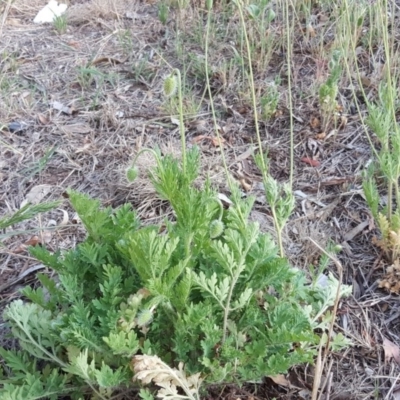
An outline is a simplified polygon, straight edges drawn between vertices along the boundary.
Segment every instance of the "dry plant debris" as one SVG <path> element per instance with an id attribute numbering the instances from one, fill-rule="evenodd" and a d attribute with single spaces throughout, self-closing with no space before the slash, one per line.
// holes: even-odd
<path id="1" fill-rule="evenodd" d="M 379 281 L 379 287 L 384 289 L 391 293 L 399 295 L 400 293 L 400 261 L 395 259 L 395 262 L 391 265 L 386 268 L 386 272 L 384 276 Z"/>
<path id="2" fill-rule="evenodd" d="M 167 365 L 158 356 L 140 355 L 134 357 L 132 361 L 133 369 L 135 373 L 134 380 L 140 380 L 144 385 L 152 383 L 162 388 L 157 392 L 157 397 L 164 399 L 173 399 L 178 397 L 182 398 L 183 397 L 192 400 L 199 400 L 199 390 L 203 380 L 198 373 L 187 377 L 183 369 L 183 363 L 180 364 L 178 369 L 172 368 Z M 178 388 L 184 391 L 185 396 L 179 395 Z"/>

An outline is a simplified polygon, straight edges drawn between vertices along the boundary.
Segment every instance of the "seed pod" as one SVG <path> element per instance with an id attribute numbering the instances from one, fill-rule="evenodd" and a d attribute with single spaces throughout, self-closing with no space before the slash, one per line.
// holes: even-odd
<path id="1" fill-rule="evenodd" d="M 211 239 L 214 239 L 218 237 L 222 234 L 224 229 L 224 225 L 222 221 L 218 219 L 219 220 L 213 220 L 210 225 L 210 235 Z"/>

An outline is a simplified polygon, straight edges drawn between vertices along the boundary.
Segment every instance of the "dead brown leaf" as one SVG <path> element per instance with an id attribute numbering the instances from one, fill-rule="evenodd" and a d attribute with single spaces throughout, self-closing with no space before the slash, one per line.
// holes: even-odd
<path id="1" fill-rule="evenodd" d="M 137 292 L 137 294 L 142 296 L 145 299 L 151 295 L 151 292 L 146 288 L 144 287 L 140 289 Z"/>
<path id="2" fill-rule="evenodd" d="M 207 132 L 207 121 L 205 120 L 196 120 L 190 123 L 189 122 L 189 127 L 196 130 L 198 133 L 202 133 Z"/>
<path id="3" fill-rule="evenodd" d="M 75 150 L 76 155 L 77 154 L 82 153 L 88 153 L 92 146 L 92 142 L 90 138 L 87 135 L 84 139 L 83 144 L 84 145 L 80 147 Z"/>
<path id="4" fill-rule="evenodd" d="M 275 384 L 290 388 L 297 389 L 301 389 L 299 386 L 295 385 L 288 380 L 283 374 L 278 374 L 280 375 L 271 376 L 267 377 L 272 380 Z"/>
<path id="5" fill-rule="evenodd" d="M 6 23 L 6 25 L 13 26 L 20 26 L 24 25 L 19 19 L 13 18 L 7 18 Z"/>
<path id="6" fill-rule="evenodd" d="M 66 43 L 67 45 L 76 49 L 78 49 L 80 47 L 80 43 L 79 42 L 74 40 L 71 40 Z"/>
<path id="7" fill-rule="evenodd" d="M 39 237 L 35 235 L 36 236 L 32 236 L 28 241 L 24 243 L 27 246 L 35 246 L 37 245 L 41 242 Z"/>
<path id="8" fill-rule="evenodd" d="M 349 241 L 351 240 L 360 233 L 367 227 L 369 226 L 369 220 L 367 219 L 359 224 L 344 235 L 344 241 Z"/>
<path id="9" fill-rule="evenodd" d="M 23 99 L 30 97 L 31 97 L 32 94 L 31 91 L 25 91 L 20 94 L 20 98 Z"/>
<path id="10" fill-rule="evenodd" d="M 192 138 L 192 143 L 198 143 L 205 139 L 207 139 L 207 136 L 203 135 L 199 135 Z"/>
<path id="11" fill-rule="evenodd" d="M 74 154 L 85 153 L 89 154 L 89 151 L 91 147 L 91 144 L 89 143 L 81 147 L 76 149 Z"/>
<path id="12" fill-rule="evenodd" d="M 226 142 L 226 141 L 224 138 L 220 137 L 211 137 L 203 135 L 197 135 L 199 136 L 195 136 L 192 140 L 192 143 L 198 143 L 202 141 L 203 140 L 207 140 L 211 141 L 211 142 L 214 147 L 218 147 L 222 144 Z"/>
<path id="13" fill-rule="evenodd" d="M 320 119 L 316 117 L 312 117 L 310 121 L 310 125 L 312 129 L 318 129 L 321 125 Z"/>
<path id="14" fill-rule="evenodd" d="M 236 158 L 236 161 L 240 161 L 238 162 L 245 160 L 254 154 L 254 150 L 253 146 L 250 146 L 247 150 Z"/>
<path id="15" fill-rule="evenodd" d="M 227 141 L 223 138 L 219 137 L 220 138 L 216 137 L 212 137 L 211 140 L 212 143 L 214 147 L 218 147 L 222 145 L 222 144 L 226 142 Z"/>
<path id="16" fill-rule="evenodd" d="M 345 128 L 347 124 L 348 120 L 347 117 L 342 115 L 340 119 L 340 120 L 339 130 L 341 130 Z"/>
<path id="17" fill-rule="evenodd" d="M 32 187 L 25 197 L 25 199 L 21 204 L 21 208 L 27 204 L 29 203 L 33 204 L 37 204 L 50 192 L 53 187 L 54 186 L 50 185 L 42 184 L 44 185 L 39 185 Z"/>
<path id="18" fill-rule="evenodd" d="M 111 64 L 114 65 L 123 63 L 124 61 L 112 57 L 104 56 L 105 57 L 100 57 L 96 59 L 92 62 L 92 65 L 97 65 L 103 63 Z"/>
<path id="19" fill-rule="evenodd" d="M 307 33 L 310 37 L 315 37 L 316 35 L 315 29 L 313 28 L 311 24 L 308 24 L 306 29 Z"/>
<path id="20" fill-rule="evenodd" d="M 93 130 L 92 129 L 88 124 L 76 123 L 77 124 L 66 125 L 60 126 L 60 128 L 70 134 L 86 134 L 91 132 Z"/>
<path id="21" fill-rule="evenodd" d="M 347 182 L 354 180 L 356 178 L 351 176 L 349 177 L 337 177 L 327 178 L 321 181 L 321 185 L 325 186 L 329 186 L 340 185 Z"/>
<path id="22" fill-rule="evenodd" d="M 70 107 L 66 106 L 61 103 L 57 101 L 53 101 L 51 104 L 51 105 L 53 108 L 54 109 L 68 115 L 72 115 L 72 114 L 77 111 L 73 108 L 75 107 Z"/>
<path id="23" fill-rule="evenodd" d="M 43 125 L 47 125 L 50 121 L 50 119 L 42 114 L 38 114 L 37 119 L 38 117 L 39 122 Z"/>
<path id="24" fill-rule="evenodd" d="M 172 124 L 177 125 L 175 126 L 179 126 L 180 124 L 180 123 L 179 119 L 172 117 L 170 119 Z"/>
<path id="25" fill-rule="evenodd" d="M 383 341 L 383 347 L 385 355 L 385 362 L 390 362 L 392 358 L 399 366 L 400 364 L 400 349 L 397 345 L 386 338 L 384 338 Z"/>
<path id="26" fill-rule="evenodd" d="M 279 375 L 271 376 L 268 377 L 275 383 L 282 386 L 289 387 L 291 386 L 289 381 L 288 381 L 284 375 L 280 374 Z"/>
<path id="27" fill-rule="evenodd" d="M 316 134 L 315 139 L 318 140 L 322 140 L 326 138 L 326 132 L 324 131 L 318 134 Z"/>
<path id="28" fill-rule="evenodd" d="M 41 241 L 39 237 L 35 235 L 36 236 L 32 236 L 29 240 L 22 244 L 21 244 L 16 248 L 12 251 L 16 254 L 26 253 L 28 247 L 30 246 L 34 246 L 33 247 L 38 245 L 41 244 Z"/>
<path id="29" fill-rule="evenodd" d="M 311 166 L 316 167 L 320 166 L 320 162 L 317 160 L 312 159 L 308 157 L 304 157 L 300 159 L 302 160 L 301 161 L 310 165 Z"/>
<path id="30" fill-rule="evenodd" d="M 373 84 L 372 80 L 368 77 L 364 76 L 361 76 L 361 82 L 363 86 L 368 88 L 369 87 L 373 85 Z"/>
<path id="31" fill-rule="evenodd" d="M 245 178 L 241 178 L 240 181 L 240 183 L 243 189 L 247 192 L 251 191 L 252 188 L 252 184 L 249 180 Z"/>

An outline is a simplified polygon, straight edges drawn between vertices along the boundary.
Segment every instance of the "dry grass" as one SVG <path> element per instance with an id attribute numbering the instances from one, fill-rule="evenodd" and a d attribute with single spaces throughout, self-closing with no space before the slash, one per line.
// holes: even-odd
<path id="1" fill-rule="evenodd" d="M 185 121 L 189 143 L 197 143 L 202 151 L 202 176 L 209 175 L 221 192 L 228 192 L 214 133 L 201 63 L 204 52 L 200 38 L 204 38 L 203 14 L 198 7 L 172 12 L 169 23 L 164 27 L 157 18 L 157 5 L 123 0 L 69 1 L 68 31 L 60 36 L 51 25 L 35 26 L 31 20 L 44 1 L 16 1 L 5 4 L 1 28 L 0 121 L 5 126 L 12 122 L 25 123 L 25 129 L 15 133 L 2 128 L 0 139 L 0 216 L 16 210 L 33 187 L 44 184 L 52 186 L 47 199 L 59 199 L 68 187 L 85 192 L 114 207 L 129 201 L 137 208 L 145 223 L 157 221 L 169 212 L 150 186 L 145 172 L 154 162 L 147 154 L 139 159 L 140 178 L 129 185 L 124 172 L 140 148 L 159 146 L 163 152 L 180 154 L 179 132 L 169 113 L 177 109 L 162 97 L 162 79 L 170 70 L 169 65 L 180 68 L 185 74 Z M 354 285 L 353 297 L 340 303 L 336 328 L 354 340 L 354 346 L 343 353 L 332 353 L 323 374 L 326 390 L 320 399 L 390 399 L 398 384 L 399 366 L 392 360 L 385 360 L 382 344 L 384 336 L 399 345 L 398 299 L 378 290 L 376 280 L 383 268 L 379 250 L 370 243 L 376 229 L 361 193 L 361 172 L 372 157 L 359 115 L 354 112 L 353 93 L 344 79 L 338 96 L 346 122 L 337 130 L 331 129 L 321 136 L 321 115 L 316 93 L 318 86 L 327 76 L 327 50 L 335 39 L 332 25 L 316 4 L 312 10 L 313 22 L 321 32 L 320 36 L 294 34 L 292 70 L 294 92 L 288 93 L 283 34 L 285 27 L 279 20 L 268 32 L 271 46 L 263 59 L 254 59 L 257 94 L 262 97 L 276 77 L 280 75 L 278 111 L 274 118 L 261 122 L 262 140 L 271 160 L 270 171 L 277 180 L 286 181 L 290 173 L 289 157 L 290 115 L 287 96 L 292 95 L 295 144 L 295 162 L 294 189 L 298 205 L 284 233 L 284 245 L 290 261 L 302 270 L 317 263 L 321 253 L 308 238 L 324 247 L 331 241 L 342 244 L 344 250 L 339 257 L 344 269 L 344 283 Z M 273 233 L 273 223 L 263 195 L 260 176 L 249 152 L 255 137 L 248 83 L 239 63 L 234 62 L 233 44 L 240 29 L 238 18 L 232 17 L 226 26 L 215 21 L 210 53 L 212 77 L 211 81 L 220 132 L 225 140 L 224 148 L 231 174 L 257 199 L 252 218 L 260 222 L 263 230 Z M 0 285 L 14 278 L 35 263 L 21 246 L 36 234 L 50 248 L 69 248 L 81 240 L 84 233 L 73 222 L 73 215 L 66 201 L 59 209 L 16 227 L 25 232 L 4 243 L 6 247 L 0 249 Z M 270 383 L 255 389 L 227 389 L 214 396 L 232 399 L 238 397 L 300 399 L 312 387 L 313 369 L 294 370 L 288 378 L 299 390 Z M 373 97 L 382 67 L 378 65 L 381 52 L 378 48 L 372 55 L 361 52 L 358 56 L 362 72 L 370 84 L 368 95 Z M 3 306 L 18 295 L 15 284 L 0 294 Z M 215 10 L 221 21 L 227 17 L 222 4 L 217 4 Z M 317 169 L 301 161 L 305 157 L 321 161 Z M 67 113 L 54 109 L 54 100 L 67 107 Z M 50 235 L 43 239 L 45 228 L 55 226 Z M 43 160 L 52 148 L 53 153 L 43 165 Z M 293 22 L 293 33 L 299 29 Z"/>

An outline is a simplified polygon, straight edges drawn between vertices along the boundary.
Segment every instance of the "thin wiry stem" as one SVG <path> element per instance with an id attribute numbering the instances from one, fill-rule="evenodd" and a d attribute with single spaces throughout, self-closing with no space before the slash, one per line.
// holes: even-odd
<path id="1" fill-rule="evenodd" d="M 179 127 L 181 139 L 182 155 L 182 165 L 183 173 L 186 174 L 186 143 L 185 130 L 183 118 L 183 107 L 182 88 L 181 75 L 179 69 L 174 70 L 177 76 L 178 84 L 178 89 L 179 111 Z"/>
<path id="2" fill-rule="evenodd" d="M 212 0 L 208 0 L 207 4 L 208 14 L 206 33 L 205 48 L 205 66 L 206 84 L 209 97 L 212 116 L 214 128 L 218 141 L 220 149 L 222 161 L 224 168 L 228 181 L 228 186 L 230 186 L 232 182 L 231 181 L 231 177 L 228 170 L 224 151 L 221 138 L 218 127 L 215 110 L 210 84 L 209 75 L 208 61 L 209 45 L 209 36 L 211 21 Z"/>
<path id="3" fill-rule="evenodd" d="M 291 188 L 293 187 L 294 165 L 294 131 L 293 112 L 292 89 L 291 64 L 291 43 L 289 18 L 289 1 L 285 1 L 285 17 L 287 48 L 286 54 L 287 56 L 287 68 L 288 90 L 289 111 L 290 131 L 290 166 L 289 183 Z"/>

